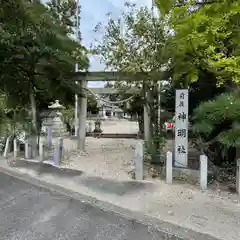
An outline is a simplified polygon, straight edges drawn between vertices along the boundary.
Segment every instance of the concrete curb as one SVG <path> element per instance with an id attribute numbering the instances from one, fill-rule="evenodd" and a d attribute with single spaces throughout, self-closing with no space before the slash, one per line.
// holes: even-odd
<path id="1" fill-rule="evenodd" d="M 133 134 L 129 133 L 130 134 L 126 133 L 99 133 L 87 132 L 86 135 L 88 137 L 95 137 L 99 136 L 101 138 L 112 138 L 119 139 L 117 138 L 123 139 L 121 138 L 128 139 L 135 139 L 139 137 L 139 135 L 134 133 Z M 75 140 L 78 138 L 75 136 L 73 136 L 70 138 Z"/>
<path id="2" fill-rule="evenodd" d="M 133 211 L 117 206 L 110 203 L 99 200 L 93 197 L 81 194 L 68 189 L 58 185 L 52 184 L 43 180 L 40 180 L 28 175 L 0 166 L 0 172 L 4 173 L 29 183 L 38 187 L 68 196 L 70 198 L 78 200 L 82 202 L 99 208 L 103 210 L 103 211 L 112 212 L 125 218 L 132 221 L 136 221 L 142 224 L 147 225 L 151 228 L 151 227 L 161 232 L 163 239 L 176 240 L 221 240 L 221 239 L 213 237 L 207 234 L 202 233 L 173 224 L 144 214 L 142 213 Z"/>

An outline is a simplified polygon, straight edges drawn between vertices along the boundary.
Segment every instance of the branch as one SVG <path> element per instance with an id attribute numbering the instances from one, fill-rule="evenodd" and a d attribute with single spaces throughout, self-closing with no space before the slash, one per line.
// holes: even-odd
<path id="1" fill-rule="evenodd" d="M 216 0 L 206 0 L 204 1 L 196 1 L 194 4 L 197 6 L 201 6 L 208 5 L 212 4 L 216 2 Z M 186 4 L 184 3 L 186 2 L 181 2 L 183 3 L 179 3 L 174 6 L 178 7 L 181 7 Z"/>

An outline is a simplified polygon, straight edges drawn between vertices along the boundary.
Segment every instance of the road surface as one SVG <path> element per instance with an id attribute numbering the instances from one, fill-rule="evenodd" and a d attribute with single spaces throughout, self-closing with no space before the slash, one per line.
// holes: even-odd
<path id="1" fill-rule="evenodd" d="M 168 239 L 175 240 L 179 239 L 173 236 L 166 238 L 159 232 L 150 227 L 141 224 L 134 221 L 125 219 L 112 212 L 106 212 L 96 207 L 71 199 L 66 196 L 40 188 L 23 181 L 4 174 L 0 172 L 0 239 L 3 240 L 67 240 L 121 240 L 125 239 L 130 240 L 159 240 Z"/>

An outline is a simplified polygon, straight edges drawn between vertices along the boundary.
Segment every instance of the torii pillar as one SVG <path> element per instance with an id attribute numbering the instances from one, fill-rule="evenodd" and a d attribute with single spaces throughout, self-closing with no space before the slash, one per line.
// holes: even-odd
<path id="1" fill-rule="evenodd" d="M 144 99 L 145 99 L 144 108 L 144 140 L 146 144 L 146 147 L 149 148 L 151 144 L 151 134 L 150 123 L 151 125 L 150 112 L 149 103 L 148 103 L 150 100 L 150 92 L 148 88 L 147 84 L 143 83 Z"/>
<path id="2" fill-rule="evenodd" d="M 81 79 L 81 80 L 79 83 L 81 87 L 81 94 L 79 98 L 79 108 L 78 115 L 79 113 L 78 119 L 79 119 L 78 123 L 79 125 L 78 127 L 79 131 L 77 144 L 77 148 L 82 151 L 86 150 L 85 149 L 86 130 L 87 111 L 87 89 L 86 91 L 87 86 L 87 82 L 85 79 Z"/>

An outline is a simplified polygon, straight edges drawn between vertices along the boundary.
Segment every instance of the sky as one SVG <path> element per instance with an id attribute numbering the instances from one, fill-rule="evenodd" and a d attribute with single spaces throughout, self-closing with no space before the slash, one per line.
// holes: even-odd
<path id="1" fill-rule="evenodd" d="M 118 18 L 121 14 L 123 10 L 124 6 L 124 0 L 79 0 L 81 7 L 81 22 L 80 24 L 83 44 L 88 48 L 92 42 L 96 39 L 100 39 L 101 35 L 94 32 L 93 29 L 99 22 L 103 23 L 107 23 L 107 18 L 106 14 L 111 12 L 113 18 Z M 94 56 L 90 58 L 90 71 L 103 71 L 105 67 L 103 63 L 100 63 L 100 58 Z M 139 6 L 143 6 L 147 5 L 147 6 L 151 7 L 152 0 L 130 0 L 129 2 L 135 3 Z M 104 82 L 91 82 L 88 87 L 100 87 L 104 86 Z"/>
<path id="2" fill-rule="evenodd" d="M 101 35 L 96 33 L 93 31 L 95 27 L 99 22 L 103 23 L 103 24 L 107 22 L 107 18 L 106 14 L 111 12 L 113 18 L 118 18 L 121 14 L 123 10 L 124 6 L 124 0 L 79 0 L 81 7 L 81 20 L 80 25 L 82 37 L 82 42 L 84 46 L 89 47 L 93 43 L 95 39 L 101 39 Z M 100 58 L 95 56 L 90 58 L 90 67 L 89 71 L 104 71 L 104 64 L 100 62 Z M 128 2 L 134 3 L 138 6 L 147 6 L 151 7 L 152 0 L 128 0 Z M 91 87 L 101 87 L 105 84 L 102 82 L 92 82 L 88 84 Z M 48 0 L 43 0 L 44 3 Z"/>
<path id="3" fill-rule="evenodd" d="M 124 0 L 79 0 L 82 8 L 81 13 L 81 30 L 83 42 L 84 45 L 88 47 L 96 38 L 100 38 L 101 36 L 93 32 L 94 27 L 100 22 L 104 23 L 103 24 L 107 22 L 107 18 L 106 13 L 111 12 L 113 17 L 116 18 L 120 16 L 123 9 L 124 4 Z M 104 69 L 104 65 L 100 64 L 99 60 L 95 57 L 90 59 L 91 63 L 90 70 L 95 71 L 99 71 Z M 150 7 L 152 0 L 131 0 L 131 2 L 135 3 L 139 6 L 144 5 L 149 5 Z"/>

